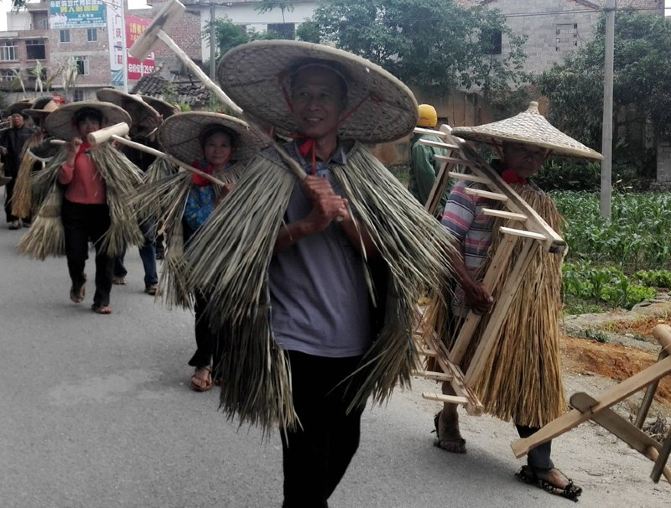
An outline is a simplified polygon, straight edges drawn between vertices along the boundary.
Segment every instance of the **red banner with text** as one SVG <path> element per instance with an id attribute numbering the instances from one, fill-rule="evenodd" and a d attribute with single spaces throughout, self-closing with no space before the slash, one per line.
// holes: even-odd
<path id="1" fill-rule="evenodd" d="M 151 73 L 155 71 L 155 63 L 154 54 L 153 52 L 148 55 L 146 59 L 141 61 L 128 53 L 127 60 L 128 69 L 127 69 L 128 81 L 137 81 L 143 76 Z M 151 20 L 146 18 L 142 18 L 134 15 L 126 14 L 125 18 L 126 26 L 126 42 L 127 48 L 130 48 L 133 44 L 150 24 Z"/>

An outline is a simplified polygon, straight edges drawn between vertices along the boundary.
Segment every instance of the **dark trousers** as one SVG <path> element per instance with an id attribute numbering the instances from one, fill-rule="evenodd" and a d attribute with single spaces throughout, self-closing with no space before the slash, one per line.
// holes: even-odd
<path id="1" fill-rule="evenodd" d="M 13 177 L 12 180 L 5 185 L 5 201 L 4 206 L 6 215 L 6 219 L 8 223 L 18 220 L 19 218 L 13 215 L 11 210 L 12 208 L 12 203 L 11 203 L 14 191 L 16 181 L 16 177 Z"/>
<path id="2" fill-rule="evenodd" d="M 284 491 L 284 508 L 303 508 L 328 507 L 327 501 L 342 478 L 359 445 L 362 408 L 353 409 L 348 415 L 347 409 L 361 382 L 362 373 L 346 380 L 360 365 L 361 357 L 341 358 L 326 358 L 290 351 L 293 403 L 301 424 L 296 430 L 281 430 L 283 453 Z"/>
<path id="3" fill-rule="evenodd" d="M 139 249 L 139 253 L 143 264 L 144 272 L 144 282 L 146 287 L 157 284 L 158 280 L 156 261 L 156 222 L 152 220 L 147 220 L 139 223 L 139 226 L 144 238 L 144 243 Z M 125 277 L 127 274 L 127 270 L 124 265 L 125 249 L 124 253 L 114 258 L 114 276 L 119 277 Z"/>
<path id="4" fill-rule="evenodd" d="M 202 292 L 196 290 L 195 295 L 194 309 L 195 317 L 195 334 L 197 349 L 195 353 L 189 362 L 189 365 L 198 368 L 206 367 L 213 364 L 213 377 L 218 379 L 218 368 L 221 358 L 221 353 L 218 347 L 218 335 L 211 330 L 208 316 L 206 310 L 209 300 Z"/>
<path id="5" fill-rule="evenodd" d="M 534 469 L 547 470 L 554 468 L 553 462 L 551 459 L 551 441 L 540 445 L 530 450 L 527 456 L 527 464 Z M 540 429 L 516 424 L 517 432 L 522 439 L 530 436 Z"/>
<path id="6" fill-rule="evenodd" d="M 62 220 L 65 232 L 65 246 L 68 268 L 73 288 L 77 291 L 85 282 L 84 268 L 88 253 L 88 241 L 93 242 L 96 251 L 95 264 L 96 264 L 94 306 L 109 306 L 112 281 L 113 258 L 107 255 L 101 248 L 101 239 L 110 226 L 109 207 L 105 204 L 82 204 L 74 203 L 64 200 L 62 208 Z"/>

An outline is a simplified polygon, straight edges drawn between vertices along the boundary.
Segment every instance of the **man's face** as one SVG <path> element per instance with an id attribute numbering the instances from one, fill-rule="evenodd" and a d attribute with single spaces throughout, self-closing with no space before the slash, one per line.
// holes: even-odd
<path id="1" fill-rule="evenodd" d="M 298 72 L 294 79 L 291 96 L 294 117 L 298 125 L 300 133 L 311 138 L 320 139 L 332 134 L 336 136 L 338 126 L 345 107 L 345 100 L 342 96 L 341 87 L 341 78 L 335 73 L 327 69 L 318 67 L 309 67 Z"/>
<path id="2" fill-rule="evenodd" d="M 504 146 L 504 161 L 506 167 L 514 170 L 520 176 L 526 178 L 533 176 L 540 170 L 548 154 L 549 150 L 524 144 L 510 143 Z"/>
<path id="3" fill-rule="evenodd" d="M 22 115 L 17 113 L 15 113 L 11 115 L 11 122 L 13 127 L 15 128 L 19 128 L 23 127 L 24 123 L 24 120 Z"/>

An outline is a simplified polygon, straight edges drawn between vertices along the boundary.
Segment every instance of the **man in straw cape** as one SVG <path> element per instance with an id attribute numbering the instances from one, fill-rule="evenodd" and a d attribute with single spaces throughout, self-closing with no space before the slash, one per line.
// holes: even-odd
<path id="1" fill-rule="evenodd" d="M 36 188 L 46 188 L 35 197 L 39 205 L 38 217 L 33 221 L 29 232 L 19 245 L 22 251 L 42 259 L 49 255 L 66 255 L 71 284 L 69 296 L 75 304 L 84 301 L 86 276 L 84 271 L 89 241 L 93 243 L 96 251 L 95 289 L 92 310 L 99 314 L 111 314 L 110 302 L 113 256 L 117 255 L 126 244 L 138 244 L 143 240 L 135 215 L 128 205 L 128 197 L 142 181 L 140 171 L 108 143 L 94 147 L 87 142 L 87 135 L 105 126 L 122 122 L 131 123 L 129 115 L 122 109 L 112 104 L 101 102 L 80 102 L 62 106 L 47 117 L 46 128 L 50 136 L 67 141 L 64 148 L 39 175 Z"/>
<path id="2" fill-rule="evenodd" d="M 504 420 L 513 420 L 521 437 L 527 437 L 565 411 L 565 406 L 559 358 L 559 320 L 561 309 L 561 255 L 546 252 L 538 248 L 523 278 L 515 299 L 497 335 L 495 345 L 474 388 L 488 412 Z M 532 102 L 528 110 L 511 118 L 483 126 L 455 128 L 452 133 L 462 138 L 489 143 L 498 150 L 502 158 L 492 164 L 500 173 L 502 178 L 556 231 L 561 228 L 561 219 L 551 199 L 528 179 L 540 170 L 544 161 L 550 154 L 598 159 L 600 155 L 557 130 L 539 114 L 536 103 Z M 479 313 L 487 310 L 486 299 L 481 298 L 485 291 L 479 284 L 495 249 L 500 241 L 499 223 L 484 213 L 482 209 L 498 207 L 494 201 L 468 193 L 466 189 L 482 185 L 463 181 L 456 184 L 450 194 L 441 220 L 445 228 L 460 241 L 466 269 L 465 279 L 456 292 L 452 307 L 453 313 L 446 333 L 449 346 L 458 335 L 460 327 L 470 308 Z M 528 463 L 517 476 L 552 493 L 576 500 L 582 490 L 555 467 L 550 457 L 551 443 L 546 443 L 529 452 Z M 446 404 L 435 419 L 438 436 L 437 446 L 452 452 L 465 453 L 465 443 L 459 432 L 458 417 L 455 404 Z M 518 256 L 520 248 L 519 243 L 498 286 L 502 287 Z M 475 338 L 484 330 L 487 319 L 483 318 Z M 472 353 L 474 340 L 464 362 L 466 367 Z M 444 393 L 453 393 L 448 382 L 443 387 Z"/>
<path id="3" fill-rule="evenodd" d="M 190 277 L 191 285 L 211 287 L 212 326 L 227 326 L 227 334 L 221 343 L 221 403 L 227 415 L 268 428 L 279 423 L 283 448 L 284 506 L 323 507 L 340 481 L 359 445 L 361 414 L 369 395 L 382 402 L 397 384 L 407 385 L 417 357 L 411 338 L 417 300 L 426 288 L 436 288 L 441 277 L 450 277 L 449 257 L 453 240 L 362 144 L 390 141 L 407 135 L 416 124 L 417 105 L 409 89 L 381 68 L 352 54 L 320 45 L 290 41 L 262 41 L 236 47 L 223 57 L 218 74 L 224 91 L 247 112 L 276 129 L 279 134 L 294 138 L 280 152 L 269 148 L 250 161 L 237 185 L 187 251 L 194 264 Z"/>

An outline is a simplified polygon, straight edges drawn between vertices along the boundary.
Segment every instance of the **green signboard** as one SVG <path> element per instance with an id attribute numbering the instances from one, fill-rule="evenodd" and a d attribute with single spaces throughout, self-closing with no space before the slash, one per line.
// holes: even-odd
<path id="1" fill-rule="evenodd" d="M 49 14 L 49 28 L 54 29 L 85 28 L 88 27 L 102 27 L 106 26 L 106 4 L 101 0 L 51 0 Z"/>

